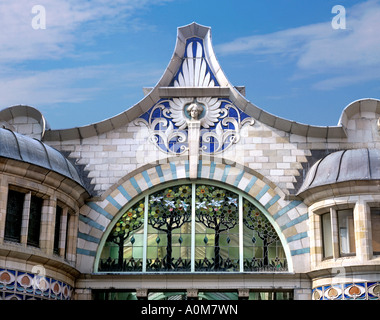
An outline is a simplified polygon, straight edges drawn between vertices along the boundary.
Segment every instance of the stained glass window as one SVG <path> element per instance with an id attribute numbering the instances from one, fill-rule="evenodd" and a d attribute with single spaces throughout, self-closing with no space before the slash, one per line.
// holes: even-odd
<path id="1" fill-rule="evenodd" d="M 285 254 L 279 238 L 276 231 L 271 223 L 259 209 L 250 202 L 244 199 L 243 209 L 244 237 L 244 270 L 249 271 L 283 271 L 287 269 Z"/>
<path id="2" fill-rule="evenodd" d="M 171 187 L 155 193 L 149 196 L 148 221 L 148 238 L 147 246 L 148 250 L 147 259 L 147 270 L 158 271 L 165 270 L 190 271 L 190 258 L 191 258 L 189 237 L 191 228 L 190 222 L 191 218 L 191 185 L 183 185 L 179 186 Z"/>
<path id="3" fill-rule="evenodd" d="M 280 239 L 272 225 L 265 216 L 253 203 L 233 192 L 217 185 L 203 184 L 183 184 L 165 188 L 147 195 L 123 213 L 112 227 L 101 253 L 98 267 L 98 271 L 112 271 L 129 272 L 133 271 L 154 272 L 202 272 L 206 271 L 223 272 L 264 271 L 286 271 L 287 267 L 285 254 Z"/>
<path id="4" fill-rule="evenodd" d="M 196 218 L 196 234 L 198 237 L 196 254 L 195 259 L 195 271 L 239 271 L 239 233 L 238 224 L 239 220 L 238 207 L 238 195 L 222 188 L 206 185 L 199 185 L 196 189 L 196 208 L 195 212 Z"/>
<path id="5" fill-rule="evenodd" d="M 138 230 L 143 226 L 144 208 L 144 200 L 142 200 L 130 208 L 119 218 L 108 236 L 107 241 L 102 253 L 102 258 L 100 262 L 99 269 L 103 271 L 142 271 L 142 261 L 143 257 L 142 253 L 143 241 L 143 236 L 141 230 Z"/>

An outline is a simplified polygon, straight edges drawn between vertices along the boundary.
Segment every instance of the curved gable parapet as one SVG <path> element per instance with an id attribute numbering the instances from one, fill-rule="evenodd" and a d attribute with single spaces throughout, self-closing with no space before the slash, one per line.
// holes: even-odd
<path id="1" fill-rule="evenodd" d="M 39 110 L 30 106 L 24 105 L 16 105 L 0 110 L 0 124 L 2 128 L 7 128 L 20 133 L 39 140 L 43 139 L 45 132 L 50 129 L 50 127 L 45 118 Z M 25 126 L 27 123 L 29 126 Z"/>
<path id="2" fill-rule="evenodd" d="M 339 124 L 336 126 L 323 126 L 309 125 L 279 117 L 268 112 L 258 107 L 248 100 L 235 88 L 231 88 L 230 95 L 230 100 L 243 111 L 258 121 L 273 128 L 292 134 L 308 137 L 313 137 L 325 139 L 334 138 L 346 138 L 346 133 L 344 128 Z"/>
<path id="3" fill-rule="evenodd" d="M 355 115 L 359 115 L 359 117 L 375 118 L 378 119 L 380 112 L 380 100 L 372 98 L 364 98 L 352 102 L 347 106 L 343 110 L 337 126 L 341 126 L 347 128 L 349 120 L 353 118 Z"/>
<path id="4" fill-rule="evenodd" d="M 207 91 L 203 89 L 211 89 L 211 96 L 229 96 L 229 90 L 227 86 L 229 83 L 218 63 L 211 43 L 211 28 L 192 23 L 193 24 L 178 28 L 176 45 L 172 56 L 168 65 L 161 78 L 154 87 L 145 97 L 132 107 L 122 112 L 117 115 L 99 122 L 80 127 L 47 131 L 44 139 L 48 141 L 78 139 L 90 137 L 97 135 L 116 129 L 133 121 L 147 111 L 163 97 L 168 96 L 193 96 L 195 87 L 197 90 L 197 96 L 210 96 L 210 90 Z M 202 42 L 203 55 L 210 70 L 218 83 L 218 88 L 203 87 L 196 85 L 189 85 L 177 87 L 172 84 L 174 78 L 179 71 L 182 63 L 187 56 L 185 51 L 186 49 L 186 41 L 190 38 L 199 38 Z"/>
<path id="5" fill-rule="evenodd" d="M 230 83 L 219 64 L 212 45 L 211 28 L 194 23 L 178 28 L 175 49 L 168 65 L 162 76 L 153 89 L 148 92 L 145 97 L 133 106 L 117 115 L 99 122 L 80 127 L 46 131 L 44 139 L 48 141 L 60 141 L 86 138 L 102 134 L 128 124 L 142 115 L 155 105 L 160 99 L 178 97 L 182 98 L 211 97 L 228 98 L 241 110 L 260 122 L 276 129 L 293 134 L 309 137 L 330 138 L 343 138 L 347 136 L 343 125 L 333 126 L 314 126 L 300 123 L 275 116 L 259 108 L 246 99 L 239 90 Z"/>

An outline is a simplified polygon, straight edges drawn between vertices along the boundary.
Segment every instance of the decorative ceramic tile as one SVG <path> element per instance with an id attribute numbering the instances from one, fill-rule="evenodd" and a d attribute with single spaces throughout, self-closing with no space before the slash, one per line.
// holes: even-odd
<path id="1" fill-rule="evenodd" d="M 323 286 L 317 287 L 312 289 L 312 300 L 380 300 L 380 282 L 362 282 L 359 283 L 336 284 L 332 286 Z"/>
<path id="2" fill-rule="evenodd" d="M 0 269 L 0 299 L 11 300 L 39 300 L 43 299 L 50 300 L 71 300 L 73 289 L 70 285 L 52 278 L 16 270 L 12 270 Z"/>

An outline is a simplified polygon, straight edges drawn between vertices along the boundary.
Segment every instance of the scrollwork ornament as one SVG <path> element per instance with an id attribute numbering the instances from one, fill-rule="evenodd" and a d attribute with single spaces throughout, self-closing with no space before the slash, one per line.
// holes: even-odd
<path id="1" fill-rule="evenodd" d="M 144 116 L 135 120 L 135 125 L 144 125 L 148 128 L 149 132 L 148 140 L 155 145 L 162 151 L 171 154 L 181 155 L 188 150 L 188 125 L 190 121 L 200 121 L 200 152 L 204 154 L 217 154 L 225 151 L 233 145 L 240 141 L 242 128 L 247 125 L 253 125 L 255 121 L 230 102 L 230 100 L 210 97 L 203 97 L 199 98 L 174 98 L 161 101 L 151 108 Z"/>

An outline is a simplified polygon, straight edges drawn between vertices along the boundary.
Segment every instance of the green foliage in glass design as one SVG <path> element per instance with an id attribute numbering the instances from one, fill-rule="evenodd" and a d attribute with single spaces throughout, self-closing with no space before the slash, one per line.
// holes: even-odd
<path id="1" fill-rule="evenodd" d="M 210 186 L 201 185 L 196 188 L 196 216 L 198 221 L 203 223 L 206 227 L 214 229 L 222 232 L 233 228 L 238 222 L 238 195 L 223 189 Z"/>
<path id="2" fill-rule="evenodd" d="M 166 256 L 161 260 L 156 259 L 148 262 L 147 269 L 154 270 L 186 270 L 190 269 L 190 263 L 180 257 L 174 259 L 172 252 L 172 231 L 179 228 L 191 219 L 191 197 L 192 193 L 191 185 L 183 185 L 181 186 L 177 186 L 157 192 L 149 197 L 149 203 L 148 224 L 152 226 L 155 229 L 165 232 L 167 236 Z"/>
<path id="3" fill-rule="evenodd" d="M 132 260 L 133 258 L 129 261 L 124 261 L 123 252 L 124 254 L 124 244 L 132 232 L 142 227 L 144 220 L 144 198 L 136 204 L 125 212 L 119 219 L 111 231 L 107 239 L 107 242 L 112 242 L 118 245 L 118 258 L 117 262 L 109 259 L 103 263 L 102 268 L 104 270 L 115 270 L 123 271 L 127 269 L 133 270 L 136 269 L 141 269 L 141 262 Z M 133 239 L 131 239 L 131 242 L 133 246 Z"/>
<path id="4" fill-rule="evenodd" d="M 138 229 L 142 226 L 144 218 L 144 200 L 142 200 L 131 208 L 125 212 L 117 222 L 115 226 L 110 233 L 109 240 L 115 242 L 119 242 L 119 239 L 124 239 L 125 241 L 131 232 Z"/>
<path id="5" fill-rule="evenodd" d="M 252 245 L 256 244 L 257 240 L 256 236 L 262 240 L 263 257 L 261 260 L 254 257 L 250 260 L 246 259 L 244 262 L 244 269 L 252 271 L 265 270 L 269 271 L 282 270 L 287 270 L 286 260 L 283 261 L 277 256 L 270 261 L 269 250 L 270 245 L 280 240 L 274 227 L 260 210 L 250 202 L 244 200 L 243 209 L 243 224 L 249 229 L 253 231 L 252 241 Z"/>
<path id="6" fill-rule="evenodd" d="M 198 270 L 223 270 L 233 267 L 233 263 L 229 258 L 224 261 L 221 256 L 220 251 L 220 234 L 234 228 L 238 223 L 239 219 L 238 208 L 238 195 L 225 189 L 207 185 L 199 185 L 196 189 L 196 219 L 206 227 L 215 230 L 214 256 L 211 261 L 205 257 L 205 259 L 196 263 Z"/>

